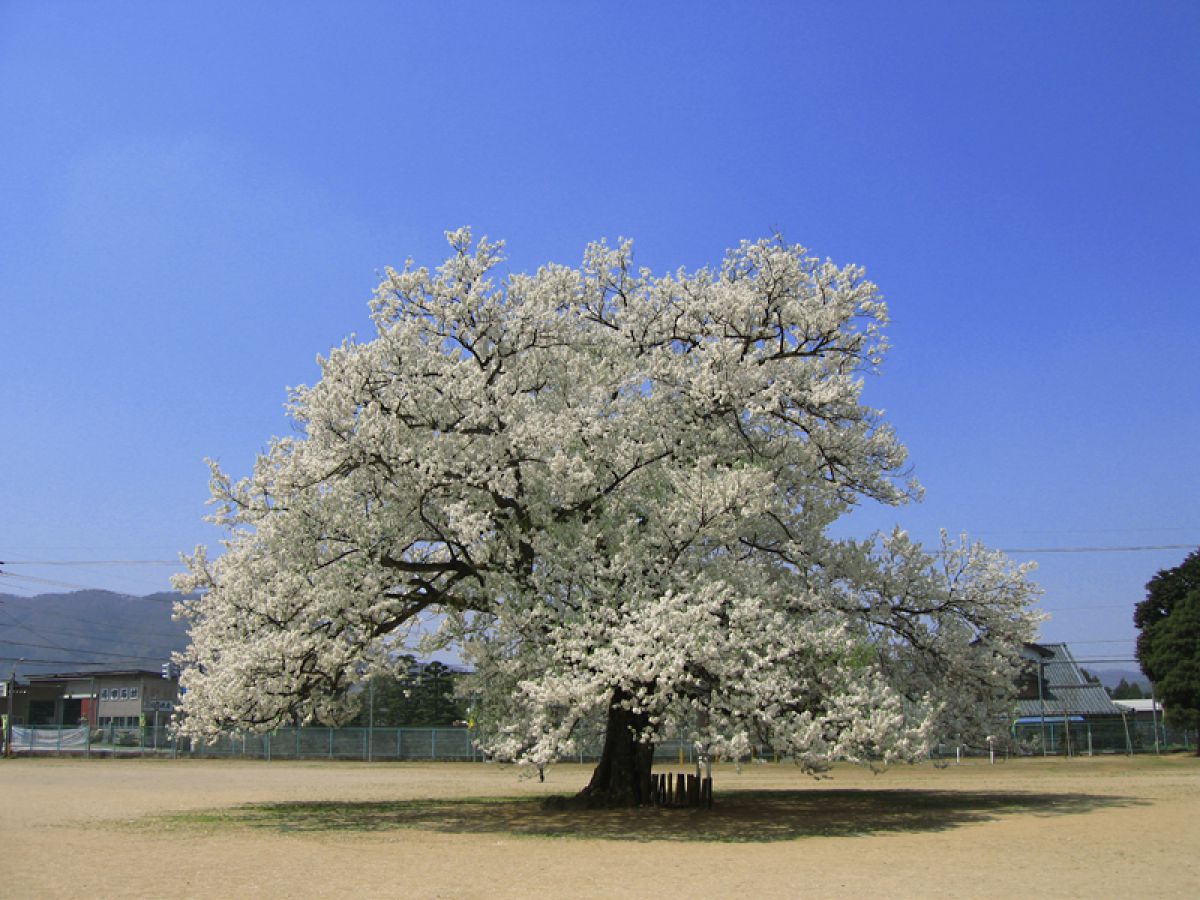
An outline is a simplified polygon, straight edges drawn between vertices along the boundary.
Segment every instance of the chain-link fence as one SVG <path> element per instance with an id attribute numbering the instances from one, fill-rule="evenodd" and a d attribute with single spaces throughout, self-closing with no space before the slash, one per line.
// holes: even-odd
<path id="1" fill-rule="evenodd" d="M 99 728 L 13 727 L 11 752 L 20 754 L 125 756 L 212 757 L 274 760 L 435 761 L 484 761 L 488 757 L 475 745 L 471 730 L 461 727 L 350 728 L 310 727 L 281 728 L 271 733 L 231 732 L 210 743 L 175 736 L 166 726 L 103 727 Z M 931 749 L 934 759 L 989 756 L 1008 758 L 1044 755 L 1080 756 L 1117 753 L 1196 752 L 1197 731 L 1172 728 L 1162 722 L 1128 719 L 1062 722 L 1061 718 L 1015 724 L 987 744 L 977 746 L 947 740 Z M 657 763 L 695 764 L 696 752 L 691 742 L 681 737 L 658 742 L 654 755 Z M 597 761 L 601 747 L 598 735 L 570 759 L 581 763 Z M 752 758 L 763 761 L 784 761 L 767 746 L 753 747 Z"/>
<path id="2" fill-rule="evenodd" d="M 488 757 L 475 745 L 471 730 L 461 727 L 412 727 L 394 728 L 342 727 L 303 727 L 281 728 L 269 733 L 229 732 L 210 743 L 176 736 L 165 726 L 108 726 L 99 729 L 43 727 L 13 729 L 13 753 L 45 755 L 137 755 L 179 757 L 281 760 L 430 761 L 484 761 Z M 661 762 L 694 763 L 696 754 L 690 743 L 680 738 L 659 743 L 655 749 L 655 759 Z M 598 759 L 601 747 L 599 739 L 584 747 L 572 759 L 586 763 Z"/>
<path id="3" fill-rule="evenodd" d="M 475 745 L 470 729 L 460 727 L 446 728 L 331 728 L 311 727 L 280 728 L 267 734 L 237 733 L 223 735 L 213 744 L 181 738 L 173 751 L 174 755 L 268 759 L 332 759 L 370 761 L 405 761 L 428 760 L 459 761 L 484 761 L 488 757 Z M 683 738 L 660 742 L 655 749 L 655 760 L 667 762 L 691 763 L 695 761 L 695 749 Z M 573 761 L 592 762 L 599 758 L 601 747 L 598 740 L 594 746 L 585 746 L 572 757 Z"/>
<path id="4" fill-rule="evenodd" d="M 1129 755 L 1151 753 L 1186 752 L 1195 753 L 1199 736 L 1196 730 L 1171 727 L 1163 722 L 1129 718 L 1080 719 L 1064 722 L 1061 717 L 1047 717 L 1045 721 L 1038 720 L 1017 722 L 982 745 L 949 741 L 939 743 L 931 749 L 931 758 L 939 759 L 988 756 L 1006 758 L 1038 756 L 1086 756 L 1120 754 Z"/>
<path id="5" fill-rule="evenodd" d="M 1012 727 L 1011 738 L 1017 751 L 1027 755 L 1087 755 L 1119 753 L 1129 754 L 1180 751 L 1194 752 L 1197 746 L 1197 731 L 1172 727 L 1159 720 L 1107 718 L 1064 722 L 1060 717 L 1044 721 L 1022 722 Z"/>

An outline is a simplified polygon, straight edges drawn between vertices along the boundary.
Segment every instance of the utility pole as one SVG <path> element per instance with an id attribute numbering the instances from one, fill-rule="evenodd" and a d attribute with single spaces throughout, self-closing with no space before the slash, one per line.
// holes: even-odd
<path id="1" fill-rule="evenodd" d="M 12 734 L 14 707 L 14 697 L 16 686 L 16 670 L 14 666 L 6 688 L 7 700 L 7 710 L 4 723 L 4 738 L 5 754 L 7 758 L 12 758 Z"/>

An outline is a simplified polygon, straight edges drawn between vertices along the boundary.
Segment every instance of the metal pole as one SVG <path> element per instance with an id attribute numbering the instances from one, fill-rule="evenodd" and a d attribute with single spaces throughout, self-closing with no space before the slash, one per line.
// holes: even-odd
<path id="1" fill-rule="evenodd" d="M 90 677 L 89 698 L 89 713 L 87 717 L 87 730 L 86 749 L 85 754 L 86 758 L 90 758 L 91 733 L 93 726 L 93 719 L 98 725 L 98 695 L 96 690 L 95 679 L 94 675 Z"/>
<path id="2" fill-rule="evenodd" d="M 1152 706 L 1151 705 L 1152 721 L 1152 727 L 1154 732 L 1155 752 L 1158 755 L 1160 751 L 1158 721 L 1156 694 L 1153 680 L 1150 683 Z"/>
<path id="3" fill-rule="evenodd" d="M 14 665 L 12 669 L 11 676 L 7 688 L 7 714 L 5 720 L 4 737 L 5 755 L 10 758 L 12 757 L 12 738 L 14 707 L 14 701 L 13 697 L 16 689 L 16 669 Z"/>
<path id="4" fill-rule="evenodd" d="M 146 700 L 145 681 L 144 677 L 139 677 L 139 706 L 141 710 L 139 714 L 139 731 L 141 739 L 141 756 L 145 757 L 145 751 L 146 747 L 145 736 L 146 719 L 145 714 L 145 704 Z"/>
<path id="5" fill-rule="evenodd" d="M 368 733 L 367 762 L 373 761 L 373 741 L 374 719 L 374 677 L 368 679 L 369 704 Z"/>
<path id="6" fill-rule="evenodd" d="M 1045 700 L 1043 686 L 1045 675 L 1045 665 L 1044 660 L 1039 661 L 1038 684 L 1038 694 L 1041 712 L 1041 742 L 1044 757 L 1048 755 L 1047 751 L 1046 742 Z"/>

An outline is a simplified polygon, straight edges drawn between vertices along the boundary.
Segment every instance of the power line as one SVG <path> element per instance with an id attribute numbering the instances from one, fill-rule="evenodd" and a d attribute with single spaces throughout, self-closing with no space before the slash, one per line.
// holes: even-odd
<path id="1" fill-rule="evenodd" d="M 1038 607 L 1037 611 L 1049 614 L 1055 614 L 1067 612 L 1088 612 L 1096 610 L 1113 609 L 1126 609 L 1132 614 L 1134 605 L 1132 602 L 1127 604 L 1098 604 L 1090 606 L 1060 607 Z"/>
<path id="2" fill-rule="evenodd" d="M 130 633 L 128 624 L 120 621 L 108 622 L 80 619 L 64 612 L 60 617 L 67 618 L 74 624 L 97 626 L 90 631 L 80 632 L 51 625 L 51 634 L 47 634 L 10 617 L 7 623 L 0 622 L 0 628 L 9 628 L 22 630 L 48 641 L 54 641 L 62 637 L 101 638 L 105 640 L 120 640 Z M 176 640 L 186 635 L 183 630 L 173 633 L 137 628 L 136 635 L 138 639 L 149 637 L 167 640 Z"/>
<path id="3" fill-rule="evenodd" d="M 54 580 L 40 578 L 32 576 L 6 572 L 0 572 L 0 576 L 10 579 L 16 579 L 33 582 L 39 584 L 55 587 L 69 588 L 75 590 L 93 590 L 97 589 L 92 586 Z"/>
<path id="4" fill-rule="evenodd" d="M 5 591 L 15 592 L 10 595 L 23 599 L 30 599 L 39 593 L 40 589 L 30 585 L 9 582 L 4 584 Z M 0 577 L 5 576 L 7 573 L 0 572 Z M 33 593 L 15 593 L 23 591 Z"/>
<path id="5" fill-rule="evenodd" d="M 1172 544 L 1165 545 L 1118 546 L 1100 547 L 1061 547 L 1039 548 L 1001 548 L 1001 552 L 1011 554 L 1066 553 L 1101 553 L 1176 550 L 1187 550 L 1194 549 L 1195 545 L 1191 544 Z"/>
<path id="6" fill-rule="evenodd" d="M 81 649 L 77 651 L 71 648 L 53 644 L 42 644 L 18 641 L 0 640 L 0 645 L 12 647 L 28 647 L 40 649 L 48 649 L 64 651 L 68 653 L 93 656 L 113 657 L 118 659 L 131 660 L 157 661 L 160 657 L 147 657 L 134 654 L 114 653 L 96 650 Z"/>
<path id="7" fill-rule="evenodd" d="M 163 565 L 179 566 L 183 564 L 178 559 L 172 560 L 143 560 L 6 560 L 0 561 L 0 565 L 28 565 L 51 566 L 89 566 L 93 565 L 108 566 Z"/>
<path id="8" fill-rule="evenodd" d="M 116 591 L 94 585 L 39 578 L 32 576 L 0 571 L 0 578 L 9 579 L 17 579 L 18 583 L 9 583 L 14 588 L 32 589 L 29 585 L 19 584 L 19 581 L 28 581 L 38 584 L 74 590 L 95 590 L 118 594 L 122 596 L 131 597 L 137 596 L 126 592 Z M 155 593 L 164 593 L 160 591 Z"/>
<path id="9" fill-rule="evenodd" d="M 47 559 L 28 559 L 14 560 L 0 560 L 0 566 L 57 567 L 66 567 L 116 569 L 136 567 L 147 567 L 170 566 L 176 568 L 183 568 L 181 560 L 155 559 L 86 559 L 82 560 L 64 559 L 51 560 Z M 44 586 L 75 590 L 104 590 L 129 596 L 135 596 L 125 591 L 114 591 L 97 585 L 43 578 L 0 569 L 0 583 L 7 581 L 8 587 L 32 589 L 30 585 L 19 583 L 22 581 Z"/>
<path id="10" fill-rule="evenodd" d="M 96 628 L 123 631 L 126 627 L 121 624 L 116 624 L 112 621 L 103 621 L 79 617 L 70 611 L 43 608 L 38 611 L 41 616 L 56 616 L 76 624 L 97 626 Z M 161 632 L 139 630 L 137 634 L 170 638 L 174 638 L 178 635 Z M 27 628 L 29 627 L 14 620 L 14 626 Z M 55 628 L 56 633 L 62 630 Z M 29 597 L 19 599 L 35 599 Z M 136 598 L 140 599 L 150 599 L 148 598 Z M 157 597 L 154 602 L 158 602 Z"/>
<path id="11" fill-rule="evenodd" d="M 1071 529 L 1065 528 L 1043 529 L 1001 529 L 991 528 L 975 532 L 979 534 L 996 534 L 1000 533 L 1034 535 L 1089 534 L 1135 534 L 1140 533 L 1151 534 L 1159 534 L 1167 532 L 1178 532 L 1195 533 L 1200 532 L 1200 525 L 1192 525 L 1184 526 L 1159 526 L 1138 528 L 1130 527 L 1108 528 L 1079 528 Z"/>
<path id="12" fill-rule="evenodd" d="M 26 664 L 42 666 L 46 665 L 59 666 L 107 666 L 112 667 L 119 664 L 111 660 L 65 659 L 49 659 L 44 656 L 0 656 L 0 661 L 9 662 L 20 662 L 20 664 Z M 131 668 L 139 666 L 137 660 L 143 660 L 150 659 L 149 656 L 124 656 Z M 161 662 L 161 659 L 155 659 L 156 662 Z"/>
<path id="13" fill-rule="evenodd" d="M 1138 659 L 1134 657 L 1075 657 L 1075 661 L 1081 663 L 1139 663 Z"/>

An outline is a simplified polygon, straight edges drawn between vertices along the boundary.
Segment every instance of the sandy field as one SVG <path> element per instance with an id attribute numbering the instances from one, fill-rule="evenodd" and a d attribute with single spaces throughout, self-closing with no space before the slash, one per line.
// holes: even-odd
<path id="1" fill-rule="evenodd" d="M 843 767 L 819 782 L 784 764 L 717 767 L 714 811 L 656 809 L 599 813 L 542 811 L 541 795 L 573 793 L 586 781 L 587 768 L 555 766 L 543 784 L 519 777 L 513 768 L 480 764 L 385 764 L 123 759 L 0 759 L 0 898 L 210 897 L 397 897 L 440 898 L 573 897 L 1200 897 L 1200 759 L 1099 757 L 902 768 L 879 774 Z"/>

